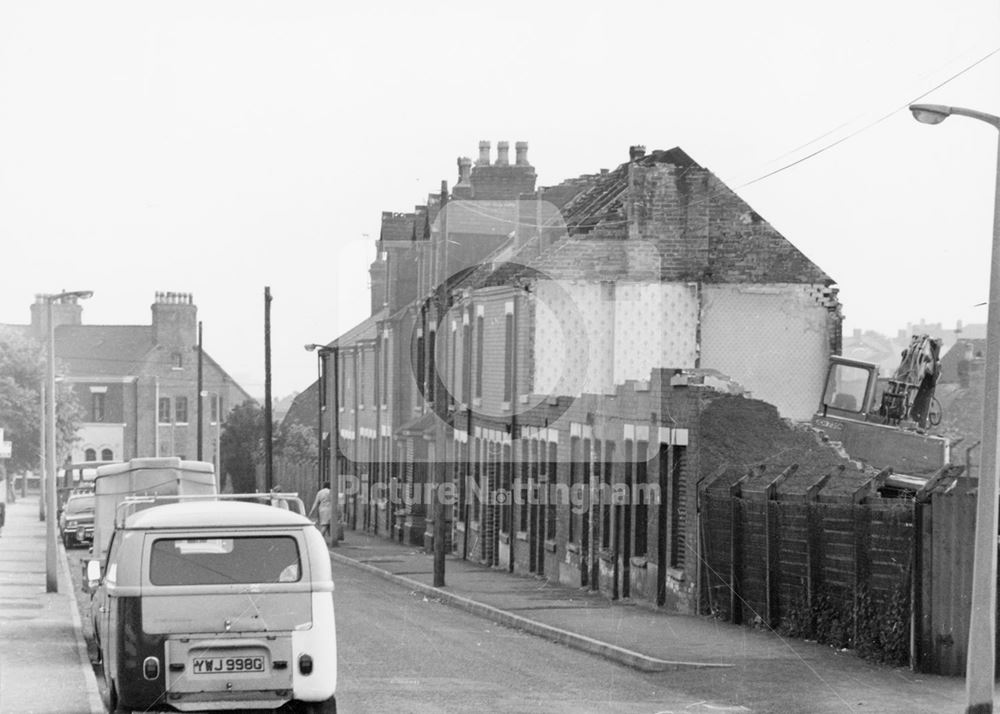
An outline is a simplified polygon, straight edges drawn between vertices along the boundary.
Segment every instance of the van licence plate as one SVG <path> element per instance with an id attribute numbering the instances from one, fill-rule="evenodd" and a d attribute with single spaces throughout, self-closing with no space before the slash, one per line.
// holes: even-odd
<path id="1" fill-rule="evenodd" d="M 196 674 L 241 673 L 261 673 L 265 671 L 264 656 L 233 656 L 231 657 L 198 657 L 192 658 L 192 672 Z"/>

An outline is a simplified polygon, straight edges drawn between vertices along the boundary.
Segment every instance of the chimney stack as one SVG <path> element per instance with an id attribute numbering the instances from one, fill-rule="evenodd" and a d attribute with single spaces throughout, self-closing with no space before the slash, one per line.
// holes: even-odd
<path id="1" fill-rule="evenodd" d="M 509 166 L 509 142 L 505 141 L 499 141 L 497 145 L 497 159 L 495 163 L 496 166 Z"/>
<path id="2" fill-rule="evenodd" d="M 459 185 L 465 185 L 470 183 L 472 162 L 470 158 L 466 157 L 460 157 L 457 161 L 459 169 Z"/>
<path id="3" fill-rule="evenodd" d="M 153 339 L 156 344 L 183 350 L 189 349 L 197 343 L 197 310 L 191 293 L 156 291 L 155 300 L 151 307 L 152 317 Z"/>
<path id="4" fill-rule="evenodd" d="M 487 166 L 490 164 L 491 142 L 484 140 L 479 142 L 479 157 L 476 163 L 477 166 Z"/>
<path id="5" fill-rule="evenodd" d="M 524 141 L 519 141 L 515 143 L 515 151 L 516 153 L 515 166 L 529 166 L 527 155 L 528 147 L 528 143 Z"/>
<path id="6" fill-rule="evenodd" d="M 472 160 L 467 157 L 461 157 L 457 159 L 459 171 L 459 179 L 453 190 L 453 196 L 457 199 L 471 199 L 473 196 L 473 189 L 471 181 Z"/>
<path id="7" fill-rule="evenodd" d="M 632 145 L 629 150 L 630 161 L 635 161 L 644 157 L 646 152 L 645 146 L 641 145 Z"/>

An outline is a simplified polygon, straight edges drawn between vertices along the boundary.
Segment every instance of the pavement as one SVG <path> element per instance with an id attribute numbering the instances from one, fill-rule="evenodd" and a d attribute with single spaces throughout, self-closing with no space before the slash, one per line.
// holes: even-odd
<path id="1" fill-rule="evenodd" d="M 433 559 L 424 550 L 349 530 L 330 554 L 335 563 L 367 571 L 414 591 L 491 620 L 647 673 L 668 682 L 754 680 L 764 686 L 787 687 L 789 682 L 811 678 L 839 710 L 875 712 L 929 712 L 964 711 L 964 681 L 869 663 L 847 653 L 814 643 L 782 638 L 772 632 L 731 625 L 711 618 L 668 614 L 643 604 L 611 601 L 596 593 L 527 576 L 519 576 L 448 556 L 443 589 L 433 587 Z M 103 711 L 94 672 L 89 660 L 64 549 L 58 546 L 58 593 L 46 593 L 45 524 L 38 519 L 38 498 L 30 496 L 7 504 L 6 523 L 0 531 L 0 713 L 53 714 L 96 714 Z"/>
<path id="2" fill-rule="evenodd" d="M 879 712 L 960 712 L 965 710 L 965 679 L 915 673 L 908 669 L 868 663 L 850 653 L 812 642 L 782 638 L 774 632 L 729 624 L 710 617 L 670 614 L 639 603 L 622 601 L 612 602 L 602 595 L 583 589 L 501 571 L 450 556 L 446 558 L 444 588 L 433 587 L 433 558 L 423 550 L 366 534 L 346 530 L 344 539 L 331 552 L 333 562 L 364 570 L 414 591 L 502 624 L 605 658 L 618 664 L 661 675 L 666 683 L 699 680 L 747 682 L 750 677 L 763 686 L 787 691 L 793 682 L 813 681 L 810 690 L 823 692 L 824 710 Z"/>
<path id="3" fill-rule="evenodd" d="M 97 714 L 104 712 L 93 669 L 89 661 L 65 552 L 60 543 L 57 549 L 57 593 L 46 593 L 46 524 L 39 520 L 38 496 L 29 496 L 7 504 L 5 524 L 0 530 L 0 712 L 32 714 Z"/>

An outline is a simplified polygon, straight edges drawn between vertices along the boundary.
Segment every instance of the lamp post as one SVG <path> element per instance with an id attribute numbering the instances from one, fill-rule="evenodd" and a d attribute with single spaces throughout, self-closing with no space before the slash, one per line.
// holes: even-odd
<path id="1" fill-rule="evenodd" d="M 54 329 L 52 315 L 52 304 L 56 301 L 86 299 L 93 295 L 92 291 L 65 291 L 61 293 L 40 296 L 46 303 L 46 316 L 48 336 L 47 343 L 47 415 L 46 433 L 47 437 L 45 487 L 46 512 L 46 592 L 52 593 L 58 592 L 56 564 L 56 522 L 57 502 L 56 479 L 56 429 Z"/>
<path id="2" fill-rule="evenodd" d="M 318 473 L 318 479 L 317 488 L 321 488 L 326 479 L 323 438 L 323 419 L 326 408 L 326 358 L 337 349 L 316 343 L 311 343 L 304 346 L 307 351 L 316 351 L 317 357 L 317 399 L 318 407 L 317 411 Z M 340 509 L 339 499 L 340 487 L 338 482 L 335 486 L 335 491 L 331 496 L 335 504 L 331 517 L 331 524 L 327 536 L 329 544 L 336 547 L 339 537 Z M 334 442 L 335 437 L 333 435 L 330 442 Z"/>
<path id="3" fill-rule="evenodd" d="M 967 713 L 993 712 L 995 655 L 998 510 L 998 436 L 998 416 L 1000 412 L 1000 147 L 998 147 L 997 169 L 988 311 L 984 401 L 982 425 L 982 452 L 977 503 L 970 624 L 967 651 L 966 674 Z M 909 107 L 915 119 L 925 124 L 938 124 L 952 115 L 964 116 L 985 122 L 1000 131 L 1000 117 L 970 109 L 942 105 L 914 104 Z"/>

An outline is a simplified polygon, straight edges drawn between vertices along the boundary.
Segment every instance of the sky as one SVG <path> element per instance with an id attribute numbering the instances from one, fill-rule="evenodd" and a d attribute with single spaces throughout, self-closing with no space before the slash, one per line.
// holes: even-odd
<path id="1" fill-rule="evenodd" d="M 148 324 L 155 291 L 192 292 L 204 327 L 205 349 L 253 395 L 264 395 L 264 288 L 272 290 L 272 395 L 301 391 L 315 378 L 316 360 L 302 345 L 329 341 L 368 315 L 368 273 L 383 211 L 408 211 L 457 177 L 456 157 L 477 157 L 479 140 L 526 141 L 541 186 L 624 163 L 631 143 L 662 150 L 678 146 L 714 173 L 837 282 L 847 329 L 872 329 L 891 334 L 913 322 L 985 323 L 997 165 L 997 132 L 982 122 L 956 116 L 935 127 L 916 123 L 905 107 L 915 99 L 1000 114 L 1000 3 L 984 0 L 950 3 L 909 0 L 802 2 L 512 2 L 486 5 L 464 2 L 412 3 L 254 2 L 55 2 L 6 0 L 0 4 L 0 323 L 26 323 L 34 294 L 93 289 L 82 314 L 85 324 Z"/>

